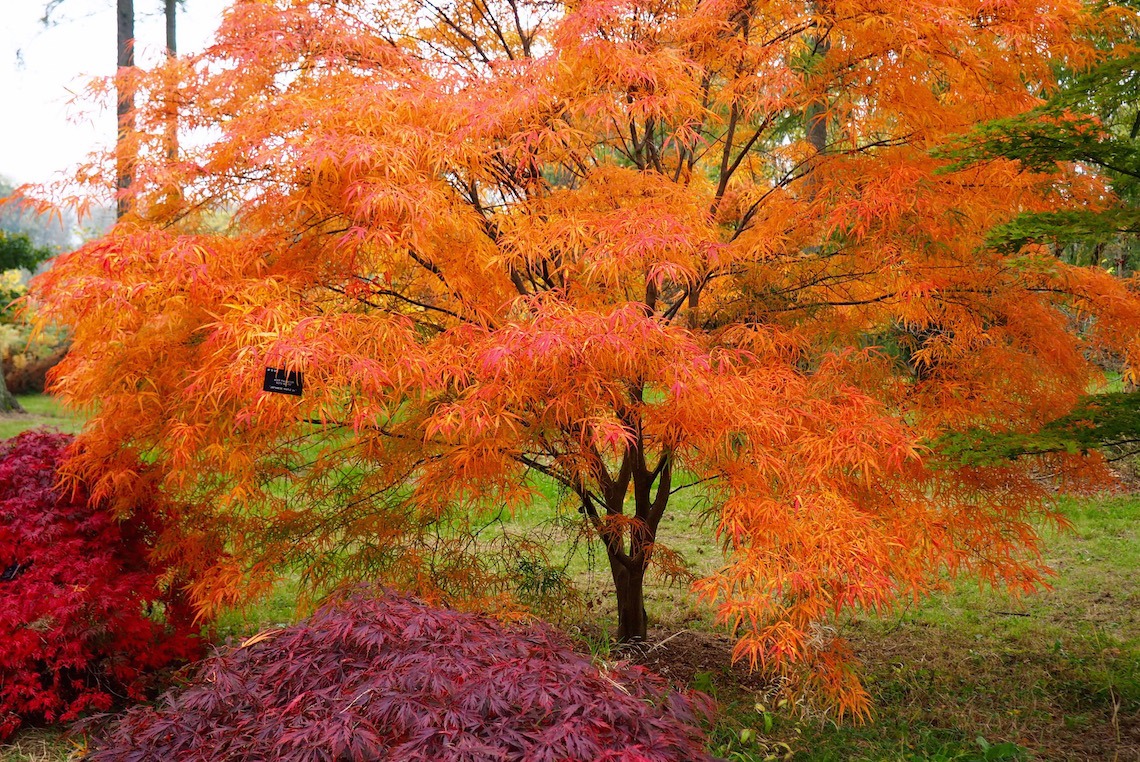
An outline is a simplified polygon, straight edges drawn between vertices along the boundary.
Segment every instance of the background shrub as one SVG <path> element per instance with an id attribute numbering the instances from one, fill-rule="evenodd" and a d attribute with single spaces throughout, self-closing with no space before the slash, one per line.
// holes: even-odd
<path id="1" fill-rule="evenodd" d="M 51 350 L 48 354 L 40 356 L 27 351 L 6 356 L 0 363 L 8 389 L 13 394 L 25 395 L 30 394 L 43 394 L 47 388 L 47 373 L 62 361 L 67 352 L 67 347 L 63 346 Z"/>
<path id="2" fill-rule="evenodd" d="M 695 721 L 711 709 L 707 698 L 672 693 L 662 679 L 634 666 L 602 671 L 546 625 L 509 626 L 481 616 L 437 608 L 390 593 L 371 595 L 361 589 L 324 607 L 309 619 L 287 629 L 265 633 L 205 662 L 191 686 L 169 692 L 157 708 L 135 707 L 91 749 L 92 762 L 147 759 L 208 760 L 337 760 L 591 762 L 697 762 L 709 759 Z"/>
<path id="3" fill-rule="evenodd" d="M 90 500 L 81 485 L 66 492 L 56 488 L 57 474 L 72 436 L 42 431 L 28 431 L 0 445 L 0 741 L 26 722 L 67 722 L 89 709 L 107 710 L 123 699 L 144 699 L 156 684 L 156 675 L 166 667 L 200 657 L 202 646 L 188 606 L 172 585 L 160 589 L 159 581 L 168 570 L 151 564 L 149 551 L 162 525 L 153 503 L 135 504 L 131 515 L 120 522 L 105 505 Z"/>

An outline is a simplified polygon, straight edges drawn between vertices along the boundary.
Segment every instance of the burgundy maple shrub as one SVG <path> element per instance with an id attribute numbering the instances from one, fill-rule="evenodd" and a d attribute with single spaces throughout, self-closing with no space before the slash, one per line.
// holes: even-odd
<path id="1" fill-rule="evenodd" d="M 670 692 L 662 679 L 638 667 L 620 667 L 604 672 L 569 647 L 565 639 L 545 624 L 505 625 L 486 617 L 437 608 L 393 594 L 358 590 L 321 608 L 308 620 L 208 659 L 190 686 L 169 692 L 156 707 L 134 707 L 102 738 L 95 741 L 88 759 L 95 762 L 159 759 L 219 762 L 227 760 L 385 760 L 437 762 L 697 762 L 710 760 L 695 722 L 710 709 L 707 698 Z"/>
<path id="2" fill-rule="evenodd" d="M 72 436 L 44 431 L 29 431 L 0 444 L 0 741 L 26 722 L 69 722 L 88 710 L 106 710 L 126 699 L 139 700 L 155 693 L 160 675 L 171 666 L 200 657 L 202 646 L 188 605 L 170 585 L 160 588 L 159 579 L 167 570 L 152 564 L 149 551 L 162 526 L 156 506 L 146 501 L 135 504 L 129 516 L 119 520 L 106 505 L 89 499 L 81 484 L 66 490 L 57 487 L 57 475 Z"/>

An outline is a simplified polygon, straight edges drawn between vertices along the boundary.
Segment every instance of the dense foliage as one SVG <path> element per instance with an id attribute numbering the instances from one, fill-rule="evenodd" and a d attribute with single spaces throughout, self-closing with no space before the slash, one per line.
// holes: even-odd
<path id="1" fill-rule="evenodd" d="M 28 210 L 28 205 L 15 198 L 1 198 L 0 203 L 0 359 L 7 365 L 9 361 L 26 359 L 22 354 L 16 355 L 12 352 L 14 344 L 26 338 L 28 332 L 15 325 L 12 302 L 24 294 L 22 270 L 33 272 L 57 251 L 56 246 L 43 244 L 43 229 L 32 227 L 35 238 L 26 231 L 30 223 L 39 223 L 39 218 Z M 7 370 L 6 366 L 0 380 L 0 413 L 24 411 L 13 396 L 14 392 L 6 384 Z M 0 196 L 7 196 L 13 189 L 0 177 Z"/>
<path id="2" fill-rule="evenodd" d="M 1114 53 L 1087 70 L 1069 72 L 1062 78 L 1062 87 L 1031 111 L 986 123 L 954 142 L 947 155 L 954 157 L 959 168 L 998 158 L 1013 160 L 1030 171 L 1056 174 L 1065 163 L 1076 162 L 1110 181 L 1112 193 L 1079 209 L 1028 210 L 994 229 L 990 237 L 995 245 L 1014 251 L 1029 243 L 1047 243 L 1068 261 L 1086 262 L 1114 269 L 1121 278 L 1140 269 L 1137 240 L 1140 229 L 1140 113 L 1136 105 L 1140 96 L 1140 53 L 1136 52 L 1140 35 L 1140 5 L 1134 0 L 1122 0 L 1121 7 L 1107 7 L 1104 12 L 1118 14 L 1121 22 L 1115 34 L 1099 37 L 1099 46 Z"/>
<path id="3" fill-rule="evenodd" d="M 88 757 L 91 762 L 124 762 L 141 759 L 176 759 L 182 762 L 226 762 L 230 760 L 400 760 L 406 762 L 694 762 L 708 760 L 696 722 L 708 708 L 703 700 L 670 692 L 662 680 L 638 667 L 598 668 L 546 625 L 504 625 L 485 617 L 437 608 L 389 593 L 373 596 L 360 592 L 324 606 L 309 619 L 284 630 L 269 631 L 206 661 L 190 686 L 170 691 L 157 706 L 131 709 L 105 738 L 96 740 Z"/>
<path id="4" fill-rule="evenodd" d="M 850 608 L 890 609 L 965 571 L 1027 591 L 1041 580 L 1038 532 L 1049 501 L 1027 458 L 992 465 L 942 463 L 925 445 L 952 430 L 1033 432 L 1068 413 L 1099 374 L 1089 357 L 1100 350 L 1140 364 L 1140 299 L 1133 285 L 1032 244 L 1014 251 L 986 246 L 989 231 L 1023 212 L 1078 210 L 1107 197 L 1103 175 L 1050 162 L 1045 172 L 1004 159 L 956 167 L 930 150 L 978 125 L 1031 111 L 1057 85 L 1056 72 L 1082 70 L 1105 56 L 1092 40 L 1113 35 L 1121 15 L 1074 0 L 771 0 L 277 0 L 234 3 L 211 50 L 140 75 L 130 211 L 107 236 L 61 258 L 37 285 L 43 318 L 73 327 L 74 344 L 59 373 L 59 393 L 93 414 L 78 467 L 102 484 L 123 475 L 122 452 L 147 453 L 164 475 L 163 488 L 202 505 L 193 525 L 226 531 L 236 556 L 193 589 L 206 610 L 288 571 L 318 589 L 354 577 L 447 597 L 496 603 L 516 592 L 519 569 L 542 568 L 534 543 L 496 531 L 499 507 L 523 512 L 555 484 L 572 516 L 599 540 L 613 578 L 620 638 L 645 636 L 644 579 L 682 568 L 659 529 L 672 501 L 687 489 L 708 500 L 727 559 L 695 588 L 739 638 L 736 656 L 758 667 L 797 672 L 844 711 L 865 712 L 868 701 L 834 626 Z M 267 367 L 302 372 L 303 397 L 262 392 Z M 1095 474 L 1097 459 L 1063 451 L 1042 455 L 1076 478 Z M 80 170 L 91 191 L 115 188 L 113 161 Z M 188 139 L 170 161 L 168 130 L 175 111 Z"/>
<path id="5" fill-rule="evenodd" d="M 149 562 L 152 541 L 162 526 L 152 502 L 130 499 L 131 513 L 120 520 L 107 502 L 92 501 L 80 484 L 64 491 L 56 487 L 71 435 L 30 430 L 0 445 L 0 741 L 28 722 L 67 722 L 90 710 L 106 710 L 126 699 L 143 700 L 156 686 L 159 672 L 200 656 L 202 645 L 187 602 L 171 583 L 167 569 Z"/>
<path id="6" fill-rule="evenodd" d="M 1083 400 L 1067 415 L 1048 423 L 1033 433 L 999 432 L 971 430 L 944 435 L 935 444 L 939 452 L 952 462 L 967 465 L 993 465 L 1009 459 L 1060 452 L 1077 453 L 1096 449 L 1108 451 L 1115 460 L 1140 453 L 1140 392 L 1095 394 Z"/>
<path id="7" fill-rule="evenodd" d="M 17 333 L 11 346 L 4 346 L 7 335 L 0 330 L 0 354 L 5 354 L 0 364 L 8 390 L 15 395 L 43 394 L 48 386 L 48 374 L 66 355 L 66 345 L 54 349 L 50 346 L 34 345 L 28 341 L 21 341 L 24 337 Z"/>
<path id="8" fill-rule="evenodd" d="M 52 256 L 56 252 L 48 247 L 35 245 L 28 235 L 0 230 L 0 270 L 23 269 L 30 271 L 35 271 L 39 264 Z"/>

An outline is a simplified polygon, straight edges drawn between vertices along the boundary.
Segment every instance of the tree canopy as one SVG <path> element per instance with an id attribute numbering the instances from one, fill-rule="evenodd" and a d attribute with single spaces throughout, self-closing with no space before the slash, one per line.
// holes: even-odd
<path id="1" fill-rule="evenodd" d="M 1140 112 L 1135 105 L 1140 97 L 1140 55 L 1135 51 L 1139 32 L 1134 2 L 1130 2 L 1118 35 L 1098 38 L 1100 46 L 1115 53 L 1086 70 L 1066 73 L 1060 89 L 1035 108 L 1023 113 L 985 123 L 953 142 L 945 154 L 955 159 L 957 169 L 994 158 L 1012 159 L 1028 170 L 1045 173 L 1057 172 L 1060 163 L 1078 164 L 1108 179 L 1112 193 L 1083 208 L 1024 212 L 991 233 L 993 243 L 1013 251 L 1029 243 L 1046 243 L 1059 249 L 1076 244 L 1089 244 L 1095 253 L 1092 264 L 1099 264 L 1107 243 L 1119 243 L 1114 264 L 1119 276 L 1135 270 L 1136 236 L 1140 231 L 1140 143 Z"/>
<path id="2" fill-rule="evenodd" d="M 677 494 L 698 489 L 712 502 L 725 564 L 693 587 L 740 638 L 735 654 L 757 666 L 793 672 L 845 712 L 865 712 L 868 702 L 833 625 L 849 609 L 887 610 L 964 571 L 1026 591 L 1040 583 L 1039 523 L 1053 514 L 1027 460 L 960 464 L 927 448 L 950 430 L 1034 431 L 1069 411 L 1098 374 L 1085 351 L 1103 347 L 1140 362 L 1140 300 L 1132 283 L 1058 260 L 1047 247 L 990 248 L 987 233 L 1023 212 L 1079 211 L 1108 197 L 1103 176 L 1052 163 L 1044 172 L 1003 158 L 958 168 L 930 151 L 976 125 L 1029 112 L 1054 85 L 1057 64 L 1083 70 L 1103 55 L 1089 39 L 1112 33 L 1120 18 L 1071 0 L 976 2 L 673 0 L 283 0 L 235 3 L 210 50 L 141 76 L 130 210 L 107 236 L 63 257 L 37 283 L 42 317 L 72 326 L 73 340 L 56 391 L 92 413 L 75 466 L 103 486 L 132 478 L 126 454 L 140 454 L 164 472 L 163 490 L 199 508 L 168 552 L 195 554 L 195 532 L 224 532 L 235 554 L 191 591 L 209 609 L 290 569 L 316 588 L 359 577 L 483 606 L 511 597 L 520 558 L 543 558 L 533 538 L 485 532 L 489 507 L 526 511 L 542 481 L 559 484 L 605 549 L 615 585 L 621 637 L 644 636 L 643 578 L 682 570 L 657 527 Z M 1038 456 L 1077 479 L 1100 477 L 1097 458 L 1063 450 Z M 302 397 L 262 392 L 266 367 L 303 373 Z M 166 93 L 177 87 L 185 141 L 168 158 Z M 96 189 L 114 187 L 114 162 L 80 170 Z M 216 230 L 217 210 L 233 211 L 229 227 Z"/>

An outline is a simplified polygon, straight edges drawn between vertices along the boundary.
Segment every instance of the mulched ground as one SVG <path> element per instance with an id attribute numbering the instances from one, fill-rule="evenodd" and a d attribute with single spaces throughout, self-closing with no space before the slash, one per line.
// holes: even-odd
<path id="1" fill-rule="evenodd" d="M 758 673 L 751 673 L 745 664 L 730 665 L 734 642 L 724 634 L 685 630 L 675 631 L 651 630 L 647 642 L 624 644 L 614 649 L 614 658 L 627 659 L 663 676 L 676 685 L 692 685 L 699 682 L 697 675 L 708 674 L 716 685 L 724 685 L 740 692 L 763 693 L 771 689 L 771 682 Z"/>

